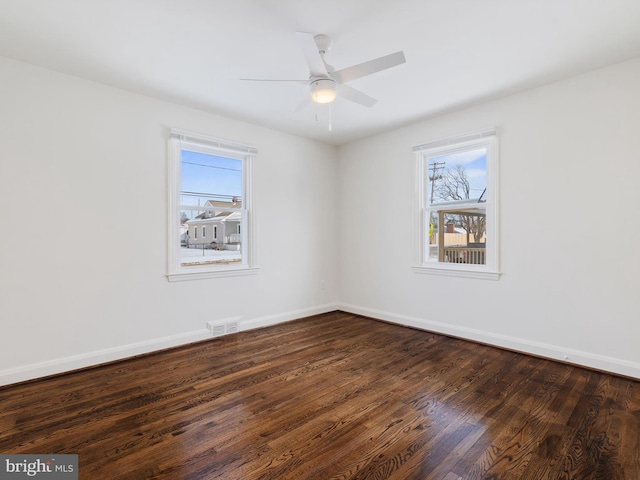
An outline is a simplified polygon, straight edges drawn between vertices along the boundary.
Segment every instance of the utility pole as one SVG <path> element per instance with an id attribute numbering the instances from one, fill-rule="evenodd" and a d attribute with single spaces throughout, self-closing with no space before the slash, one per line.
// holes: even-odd
<path id="1" fill-rule="evenodd" d="M 442 179 L 442 174 L 438 173 L 440 170 L 444 169 L 445 162 L 437 162 L 437 161 L 429 165 L 429 169 L 430 173 L 428 178 L 431 183 L 430 201 L 429 205 L 432 205 L 434 200 L 434 193 L 435 181 Z M 434 224 L 436 223 L 434 218 L 432 218 L 435 212 L 431 211 L 430 213 L 429 226 L 429 244 L 433 244 L 435 240 L 433 237 Z M 443 232 L 443 226 L 439 224 L 438 228 L 439 236 L 441 231 Z"/>
<path id="2" fill-rule="evenodd" d="M 434 191 L 435 181 L 442 179 L 442 175 L 437 172 L 444 169 L 445 162 L 435 162 L 429 165 L 430 174 L 428 179 L 431 181 L 431 185 L 430 204 L 432 204 L 434 200 Z"/>

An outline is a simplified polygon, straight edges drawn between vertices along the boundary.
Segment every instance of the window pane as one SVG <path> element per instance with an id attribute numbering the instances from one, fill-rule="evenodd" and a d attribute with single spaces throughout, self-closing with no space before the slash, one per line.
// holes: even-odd
<path id="1" fill-rule="evenodd" d="M 182 150 L 181 157 L 181 181 L 180 204 L 203 206 L 208 200 L 217 200 L 231 202 L 234 198 L 241 199 L 242 195 L 242 160 L 228 158 L 186 150 Z"/>
<path id="2" fill-rule="evenodd" d="M 430 212 L 430 230 L 428 250 L 428 260 L 449 263 L 459 263 L 481 265 L 486 264 L 486 214 L 482 208 L 471 211 L 463 211 L 443 210 Z"/>
<path id="3" fill-rule="evenodd" d="M 427 201 L 429 205 L 435 205 L 466 202 L 480 203 L 486 201 L 486 162 L 487 150 L 485 146 L 460 152 L 430 157 L 428 161 L 427 177 Z"/>
<path id="4" fill-rule="evenodd" d="M 181 161 L 180 263 L 184 266 L 242 263 L 242 240 L 239 227 L 244 220 L 245 214 L 242 210 L 242 161 L 235 159 L 200 153 L 182 149 Z"/>
<path id="5" fill-rule="evenodd" d="M 237 233 L 238 227 L 244 220 L 244 212 L 230 212 L 222 210 L 182 210 L 181 215 L 180 238 L 180 261 L 182 266 L 238 264 L 242 262 L 242 237 Z"/>

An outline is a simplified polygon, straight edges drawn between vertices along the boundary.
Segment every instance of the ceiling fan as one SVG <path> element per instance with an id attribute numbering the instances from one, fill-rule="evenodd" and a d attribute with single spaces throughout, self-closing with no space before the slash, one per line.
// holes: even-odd
<path id="1" fill-rule="evenodd" d="M 312 100 L 316 103 L 321 104 L 330 103 L 334 101 L 337 95 L 345 99 L 367 107 L 371 107 L 378 101 L 345 83 L 407 62 L 402 51 L 384 56 L 359 64 L 335 71 L 332 66 L 326 63 L 324 56 L 332 46 L 332 40 L 326 35 L 320 34 L 315 36 L 309 33 L 301 32 L 296 32 L 297 38 L 307 62 L 310 71 L 309 78 L 304 80 L 277 80 L 244 78 L 240 80 L 252 81 L 290 82 L 309 85 Z"/>

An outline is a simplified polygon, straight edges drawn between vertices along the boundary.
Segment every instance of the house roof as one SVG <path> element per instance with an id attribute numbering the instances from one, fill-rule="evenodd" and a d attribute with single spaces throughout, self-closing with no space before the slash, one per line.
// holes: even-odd
<path id="1" fill-rule="evenodd" d="M 204 217 L 198 216 L 191 219 L 186 222 L 188 224 L 205 224 L 220 223 L 232 220 L 240 220 L 241 216 L 240 212 L 230 212 L 221 212 L 215 215 L 216 216 Z"/>
<path id="2" fill-rule="evenodd" d="M 226 218 L 234 213 L 238 213 L 237 210 L 242 208 L 242 202 L 235 199 L 231 202 L 214 200 L 208 200 L 203 207 L 216 208 L 213 211 L 209 210 L 204 211 L 186 222 L 189 223 L 194 223 L 197 221 L 206 221 L 210 222 L 215 220 L 215 219 Z"/>
<path id="3" fill-rule="evenodd" d="M 242 200 L 233 199 L 235 200 L 230 202 L 226 201 L 212 200 L 208 200 L 205 204 L 206 207 L 213 207 L 227 209 L 233 208 L 236 209 L 242 209 Z"/>

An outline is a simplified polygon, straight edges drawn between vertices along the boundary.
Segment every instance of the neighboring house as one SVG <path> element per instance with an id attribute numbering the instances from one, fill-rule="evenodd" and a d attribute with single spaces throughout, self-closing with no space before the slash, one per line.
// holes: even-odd
<path id="1" fill-rule="evenodd" d="M 181 245 L 187 245 L 188 243 L 188 226 L 185 224 L 180 226 L 180 241 Z"/>
<path id="2" fill-rule="evenodd" d="M 189 220 L 185 213 L 183 213 L 180 222 L 180 244 L 183 245 L 187 245 L 188 241 L 188 225 L 185 223 Z"/>
<path id="3" fill-rule="evenodd" d="M 242 202 L 236 199 L 231 202 L 227 202 L 211 200 L 207 201 L 204 206 L 214 208 L 214 210 L 208 210 L 185 222 L 187 229 L 185 244 L 189 246 L 206 246 L 211 248 L 215 248 L 231 250 L 240 250 L 241 238 L 241 212 L 237 210 L 242 208 Z"/>

